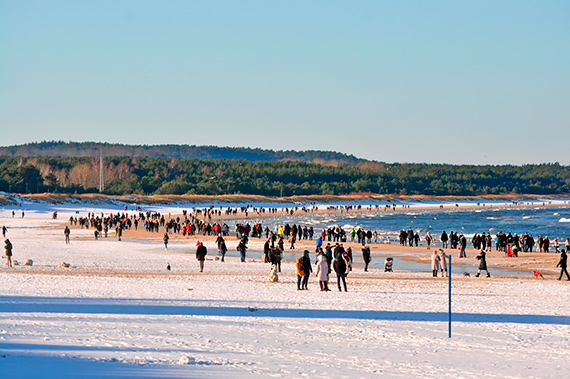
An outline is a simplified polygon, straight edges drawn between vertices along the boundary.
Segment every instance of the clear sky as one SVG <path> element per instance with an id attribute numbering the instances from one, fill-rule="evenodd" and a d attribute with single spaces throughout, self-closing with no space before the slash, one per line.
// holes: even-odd
<path id="1" fill-rule="evenodd" d="M 456 1 L 306 1 L 78 1 L 53 1 L 0 0 L 0 146 L 47 140 L 118 142 L 128 144 L 165 144 L 172 143 L 305 150 L 333 150 L 379 161 L 489 164 L 555 162 L 570 164 L 570 1 Z"/>

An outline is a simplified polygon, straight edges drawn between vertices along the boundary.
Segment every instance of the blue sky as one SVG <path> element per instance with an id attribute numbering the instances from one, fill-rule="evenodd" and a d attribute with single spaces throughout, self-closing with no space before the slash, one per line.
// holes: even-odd
<path id="1" fill-rule="evenodd" d="M 570 1 L 36 1 L 0 1 L 0 146 L 45 140 L 100 141 L 133 144 L 161 144 L 174 143 L 304 150 L 335 150 L 379 161 L 489 164 L 555 162 L 570 164 Z"/>

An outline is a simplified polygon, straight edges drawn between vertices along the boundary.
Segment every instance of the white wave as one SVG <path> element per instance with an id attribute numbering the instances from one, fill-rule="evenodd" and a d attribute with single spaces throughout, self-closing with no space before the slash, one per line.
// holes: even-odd
<path id="1" fill-rule="evenodd" d="M 522 219 L 528 219 L 532 217 L 533 216 L 523 216 Z"/>
<path id="2" fill-rule="evenodd" d="M 555 212 L 553 215 L 557 216 L 560 215 L 558 212 Z"/>
<path id="3" fill-rule="evenodd" d="M 486 219 L 491 220 L 495 220 L 498 218 L 494 217 L 486 217 Z"/>
<path id="4" fill-rule="evenodd" d="M 566 218 L 562 217 L 564 218 L 559 219 L 559 222 L 563 223 L 567 223 L 570 222 L 570 218 Z"/>

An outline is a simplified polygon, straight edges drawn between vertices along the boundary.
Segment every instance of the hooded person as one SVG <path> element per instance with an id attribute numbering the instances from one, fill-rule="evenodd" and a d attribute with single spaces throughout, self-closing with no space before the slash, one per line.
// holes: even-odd
<path id="1" fill-rule="evenodd" d="M 434 251 L 431 257 L 431 265 L 433 276 L 436 277 L 441 267 L 440 262 L 440 258 L 438 254 L 438 250 Z"/>
<path id="2" fill-rule="evenodd" d="M 320 285 L 321 291 L 330 291 L 328 288 L 327 282 L 328 278 L 328 272 L 329 270 L 327 262 L 323 254 L 319 254 L 317 258 L 317 263 L 316 276 L 318 277 Z"/>

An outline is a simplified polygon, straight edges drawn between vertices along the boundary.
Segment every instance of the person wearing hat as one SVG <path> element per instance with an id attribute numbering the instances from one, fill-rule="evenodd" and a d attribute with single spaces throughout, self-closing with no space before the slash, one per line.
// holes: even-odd
<path id="1" fill-rule="evenodd" d="M 9 267 L 12 267 L 12 249 L 13 247 L 9 239 L 6 239 L 5 242 L 5 254 L 7 259 L 7 263 L 5 264 Z"/>
<path id="2" fill-rule="evenodd" d="M 196 259 L 199 261 L 200 267 L 200 272 L 203 272 L 204 266 L 205 257 L 207 254 L 207 250 L 205 246 L 199 241 L 197 241 Z"/>

